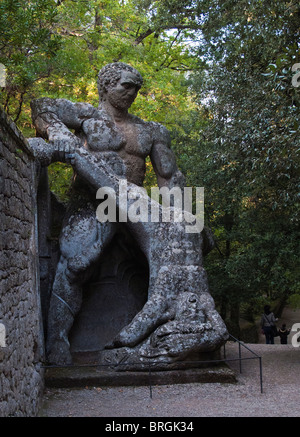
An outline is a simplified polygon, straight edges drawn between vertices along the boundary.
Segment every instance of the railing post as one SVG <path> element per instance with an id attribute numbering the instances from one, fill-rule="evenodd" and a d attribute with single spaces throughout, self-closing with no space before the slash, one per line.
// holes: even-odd
<path id="1" fill-rule="evenodd" d="M 242 368 L 241 353 L 241 345 L 240 341 L 238 342 L 239 346 L 239 363 L 240 373 L 242 373 Z"/>
<path id="2" fill-rule="evenodd" d="M 263 386 L 262 371 L 262 359 L 263 358 L 259 357 L 259 361 L 260 373 L 260 381 L 261 393 L 263 393 Z"/>
<path id="3" fill-rule="evenodd" d="M 149 359 L 148 366 L 149 364 L 148 370 L 149 368 L 149 383 L 150 397 L 152 400 L 152 388 L 151 373 L 151 364 Z"/>

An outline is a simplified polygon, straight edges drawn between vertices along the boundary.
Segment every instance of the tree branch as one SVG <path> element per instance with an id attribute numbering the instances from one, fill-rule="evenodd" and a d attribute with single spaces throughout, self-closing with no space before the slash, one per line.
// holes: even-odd
<path id="1" fill-rule="evenodd" d="M 157 32 L 160 31 L 166 30 L 177 29 L 179 33 L 183 30 L 187 29 L 194 30 L 198 30 L 202 28 L 202 26 L 193 24 L 188 25 L 178 24 L 173 24 L 175 25 L 170 25 L 162 26 L 158 29 L 155 30 L 150 28 L 146 31 L 141 34 L 135 39 L 134 44 L 134 45 L 138 45 L 139 44 L 146 38 L 152 34 Z"/>
<path id="2" fill-rule="evenodd" d="M 154 30 L 153 30 L 149 28 L 146 32 L 144 32 L 138 36 L 135 40 L 133 44 L 136 45 L 140 44 L 143 40 L 149 36 L 154 33 Z"/>
<path id="3" fill-rule="evenodd" d="M 14 119 L 14 122 L 17 122 L 20 116 L 22 109 L 23 103 L 23 99 L 26 92 L 27 91 L 25 91 L 21 93 L 19 103 L 19 107 L 16 115 Z"/>

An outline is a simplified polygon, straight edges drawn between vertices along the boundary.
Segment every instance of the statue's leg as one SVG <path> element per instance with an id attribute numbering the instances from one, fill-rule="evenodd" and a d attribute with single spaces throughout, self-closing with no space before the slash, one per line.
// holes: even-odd
<path id="1" fill-rule="evenodd" d="M 94 210 L 93 213 L 75 216 L 70 217 L 68 224 L 63 229 L 60 242 L 61 250 L 61 256 L 57 268 L 53 286 L 48 317 L 48 325 L 46 351 L 49 363 L 59 365 L 72 363 L 68 336 L 76 315 L 80 310 L 82 299 L 82 284 L 87 281 L 93 271 L 93 267 L 102 254 L 104 248 L 111 240 L 115 232 L 115 223 L 108 223 L 100 224 L 96 219 Z"/>
<path id="2" fill-rule="evenodd" d="M 49 363 L 61 365 L 62 364 L 71 364 L 72 360 L 69 348 L 68 334 L 73 324 L 74 318 L 81 306 L 81 287 L 82 285 L 80 281 L 72 283 L 68 277 L 68 260 L 61 255 L 57 268 L 51 296 L 50 305 L 48 316 L 48 325 L 46 351 Z"/>

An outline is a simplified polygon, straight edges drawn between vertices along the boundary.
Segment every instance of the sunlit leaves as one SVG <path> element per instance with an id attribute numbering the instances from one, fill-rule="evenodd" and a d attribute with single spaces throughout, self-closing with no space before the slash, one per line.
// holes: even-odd
<path id="1" fill-rule="evenodd" d="M 4 91 L 2 102 L 9 114 L 17 113 L 16 119 L 21 127 L 30 120 L 24 119 L 29 102 L 34 96 L 62 97 L 78 101 L 88 101 L 94 105 L 98 103 L 96 82 L 99 69 L 109 62 L 120 61 L 132 64 L 138 69 L 144 77 L 145 83 L 134 109 L 138 115 L 144 118 L 171 124 L 170 107 L 174 107 L 178 115 L 189 109 L 190 103 L 185 100 L 187 88 L 184 82 L 184 73 L 194 68 L 193 59 L 182 32 L 166 33 L 165 27 L 153 31 L 149 29 L 151 22 L 149 10 L 141 8 L 134 0 L 123 1 L 105 0 L 78 1 L 66 0 L 57 3 L 53 0 L 36 0 L 29 2 L 13 0 L 5 0 L 2 6 L 3 15 L 0 21 L 7 43 L 3 50 L 3 55 L 0 60 L 8 67 L 9 82 L 10 86 Z M 10 28 L 6 25 L 10 20 L 17 24 Z"/>

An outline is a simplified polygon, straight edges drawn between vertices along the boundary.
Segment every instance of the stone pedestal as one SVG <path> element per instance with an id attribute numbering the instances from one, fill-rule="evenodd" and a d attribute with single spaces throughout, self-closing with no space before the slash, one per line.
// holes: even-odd
<path id="1" fill-rule="evenodd" d="M 47 387 L 68 388 L 76 388 L 92 386 L 96 387 L 111 386 L 143 386 L 196 383 L 236 383 L 236 379 L 234 371 L 225 364 L 221 364 L 208 368 L 151 372 L 147 371 L 141 372 L 114 372 L 97 367 L 51 368 L 46 370 L 45 375 L 45 383 Z"/>

